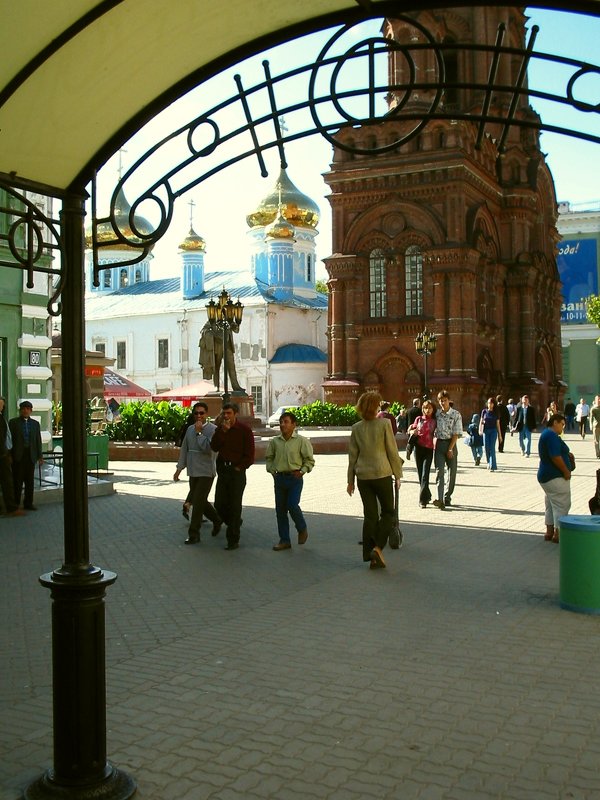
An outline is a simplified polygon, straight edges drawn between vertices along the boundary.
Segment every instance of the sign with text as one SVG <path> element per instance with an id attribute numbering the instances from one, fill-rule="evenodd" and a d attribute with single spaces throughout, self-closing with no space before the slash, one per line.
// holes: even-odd
<path id="1" fill-rule="evenodd" d="M 562 290 L 563 300 L 561 307 L 561 324 L 582 324 L 588 322 L 585 305 L 585 299 L 591 295 L 598 293 L 597 241 L 593 239 L 564 239 L 559 243 L 557 261 L 560 277 L 563 284 Z"/>

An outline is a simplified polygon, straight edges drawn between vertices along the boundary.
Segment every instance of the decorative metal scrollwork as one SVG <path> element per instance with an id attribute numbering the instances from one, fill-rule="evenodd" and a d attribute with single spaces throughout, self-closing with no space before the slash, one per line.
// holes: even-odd
<path id="1" fill-rule="evenodd" d="M 34 287 L 34 272 L 55 276 L 52 294 L 46 307 L 50 315 L 59 316 L 61 312 L 60 296 L 64 285 L 66 261 L 59 220 L 49 218 L 31 201 L 21 193 L 10 187 L 4 187 L 7 194 L 8 202 L 7 206 L 0 206 L 0 218 L 5 217 L 7 221 L 4 231 L 0 225 L 0 241 L 5 241 L 13 260 L 0 259 L 0 266 L 23 270 L 27 275 L 26 286 L 30 289 Z M 50 266 L 55 262 L 58 266 Z"/>
<path id="2" fill-rule="evenodd" d="M 268 175 L 263 153 L 276 147 L 282 166 L 286 166 L 284 144 L 320 133 L 338 148 L 360 155 L 376 155 L 396 149 L 415 137 L 431 120 L 470 120 L 478 125 L 477 146 L 481 146 L 488 125 L 502 126 L 497 150 L 501 156 L 510 126 L 530 127 L 600 143 L 590 124 L 589 132 L 545 124 L 534 115 L 524 118 L 515 113 L 521 96 L 535 97 L 597 115 L 600 104 L 576 98 L 576 85 L 583 77 L 600 72 L 599 67 L 576 60 L 533 51 L 538 27 L 533 27 L 525 49 L 503 46 L 504 26 L 500 25 L 495 43 L 467 44 L 435 41 L 431 33 L 412 18 L 397 17 L 418 33 L 404 43 L 381 37 L 369 37 L 349 46 L 344 43 L 356 25 L 343 26 L 335 31 L 315 61 L 273 77 L 268 61 L 263 61 L 264 79 L 247 88 L 240 73 L 234 76 L 235 93 L 157 142 L 124 173 L 114 190 L 109 217 L 93 220 L 94 227 L 108 223 L 115 235 L 94 243 L 96 273 L 112 265 L 98 265 L 98 248 L 125 244 L 132 248 L 132 263 L 143 259 L 169 227 L 175 200 L 213 175 L 250 156 L 256 157 L 262 177 Z M 133 192 L 142 174 L 148 174 L 151 163 L 176 145 L 181 151 L 179 162 L 132 199 L 126 230 L 117 221 L 120 196 Z M 452 82 L 445 64 L 448 56 L 474 50 L 482 53 L 490 62 L 486 83 Z M 536 90 L 525 83 L 527 67 L 535 59 L 569 68 L 573 72 L 560 94 Z M 366 148 L 338 135 L 345 127 L 377 125 L 389 120 L 401 121 L 404 130 L 392 141 Z M 407 77 L 402 83 L 377 83 L 375 61 L 392 53 L 403 60 Z M 464 89 L 479 90 L 483 99 L 482 108 L 467 112 L 442 101 L 446 92 Z M 511 86 L 497 83 L 498 66 L 502 57 L 520 57 L 520 72 Z M 151 231 L 136 230 L 136 213 L 152 205 L 158 218 Z M 415 54 L 425 51 L 434 66 L 427 75 L 417 75 Z M 362 68 L 364 80 L 344 85 L 343 74 L 349 63 Z M 378 114 L 375 100 L 391 93 L 397 98 L 394 106 Z M 280 118 L 301 120 L 292 130 L 282 129 Z M 300 81 L 307 83 L 306 97 L 299 97 L 297 86 Z M 491 100 L 502 96 L 502 116 Z M 352 110 L 363 103 L 364 114 Z M 300 112 L 309 109 L 311 121 Z M 417 93 L 421 102 L 410 102 Z"/>

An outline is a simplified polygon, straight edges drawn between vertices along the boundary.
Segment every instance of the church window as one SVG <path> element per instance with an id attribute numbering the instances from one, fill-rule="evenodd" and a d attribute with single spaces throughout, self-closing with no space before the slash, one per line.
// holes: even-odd
<path id="1" fill-rule="evenodd" d="M 455 49 L 442 49 L 445 66 L 445 79 L 446 87 L 444 95 L 446 108 L 451 107 L 456 107 L 458 104 L 458 90 L 457 86 L 458 80 L 458 51 Z M 454 44 L 453 39 L 446 39 L 445 44 Z"/>
<path id="2" fill-rule="evenodd" d="M 106 354 L 106 343 L 104 342 L 96 342 L 95 345 L 95 351 L 101 353 L 104 357 Z"/>
<path id="3" fill-rule="evenodd" d="M 251 394 L 253 398 L 254 408 L 255 412 L 262 413 L 263 409 L 263 387 L 260 385 L 250 386 L 251 390 Z"/>
<path id="4" fill-rule="evenodd" d="M 417 316 L 423 314 L 423 277 L 422 272 L 423 260 L 420 248 L 414 245 L 407 248 L 405 254 L 405 290 L 406 312 L 406 316 Z"/>
<path id="5" fill-rule="evenodd" d="M 307 260 L 306 279 L 308 282 L 312 281 L 312 257 L 309 253 L 307 256 Z"/>
<path id="6" fill-rule="evenodd" d="M 158 340 L 158 368 L 169 368 L 169 343 L 168 339 L 164 338 Z"/>
<path id="7" fill-rule="evenodd" d="M 126 341 L 122 340 L 116 342 L 116 362 L 117 369 L 126 369 Z"/>
<path id="8" fill-rule="evenodd" d="M 120 270 L 120 275 L 119 284 L 120 288 L 124 288 L 127 287 L 129 281 L 128 280 L 128 273 L 127 269 L 124 268 Z"/>
<path id="9" fill-rule="evenodd" d="M 141 282 L 142 280 L 142 274 L 141 269 L 136 269 L 135 274 L 135 282 L 136 284 Z"/>
<path id="10" fill-rule="evenodd" d="M 375 249 L 370 253 L 369 268 L 370 317 L 385 317 L 387 313 L 386 281 L 386 262 L 384 252 L 380 249 Z"/>
<path id="11" fill-rule="evenodd" d="M 112 282 L 112 274 L 111 270 L 107 269 L 108 270 L 104 270 L 103 279 L 103 288 L 111 288 Z"/>

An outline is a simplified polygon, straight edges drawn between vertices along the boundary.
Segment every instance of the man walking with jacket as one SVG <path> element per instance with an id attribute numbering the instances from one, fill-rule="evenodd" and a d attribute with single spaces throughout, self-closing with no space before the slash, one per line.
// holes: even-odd
<path id="1" fill-rule="evenodd" d="M 20 504 L 21 496 L 24 486 L 24 508 L 28 510 L 37 510 L 33 504 L 34 478 L 35 464 L 43 464 L 41 430 L 39 423 L 31 417 L 33 407 L 31 401 L 25 400 L 19 404 L 20 415 L 8 421 L 12 440 L 12 465 L 14 497 L 17 508 Z"/>

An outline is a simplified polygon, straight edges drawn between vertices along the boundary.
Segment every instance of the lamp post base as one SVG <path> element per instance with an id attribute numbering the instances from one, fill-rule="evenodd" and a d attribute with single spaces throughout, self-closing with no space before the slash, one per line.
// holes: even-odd
<path id="1" fill-rule="evenodd" d="M 47 772 L 29 786 L 24 792 L 24 800 L 128 800 L 135 794 L 137 787 L 135 782 L 131 776 L 107 763 L 107 775 L 98 783 L 83 785 L 56 784 L 53 775 L 53 769 Z"/>

